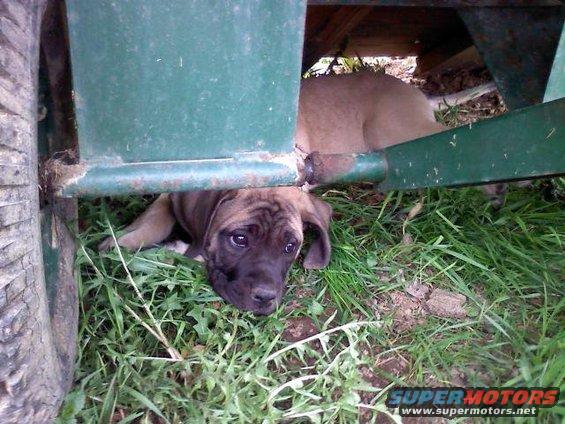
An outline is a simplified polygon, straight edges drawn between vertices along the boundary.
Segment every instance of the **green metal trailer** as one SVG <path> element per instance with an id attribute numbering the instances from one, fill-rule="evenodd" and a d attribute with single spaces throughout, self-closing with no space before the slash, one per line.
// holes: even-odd
<path id="1" fill-rule="evenodd" d="M 76 216 L 76 197 L 318 183 L 373 181 L 382 189 L 406 189 L 436 186 L 455 186 L 565 174 L 565 43 L 563 2 L 555 0 L 460 0 L 224 1 L 154 1 L 4 0 L 0 5 L 0 351 L 0 422 L 47 422 L 54 416 L 71 382 L 77 321 L 77 297 L 73 271 L 72 221 Z M 301 73 L 323 55 L 352 51 L 364 54 L 419 55 L 421 67 L 431 71 L 447 59 L 470 48 L 487 65 L 510 111 L 503 116 L 374 152 L 355 155 L 311 155 L 305 158 L 295 154 L 293 138 Z M 37 126 L 38 92 L 41 98 L 39 115 L 47 115 Z"/>

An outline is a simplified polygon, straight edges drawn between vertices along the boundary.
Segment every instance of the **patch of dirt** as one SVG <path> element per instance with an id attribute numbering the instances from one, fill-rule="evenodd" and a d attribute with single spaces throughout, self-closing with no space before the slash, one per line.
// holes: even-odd
<path id="1" fill-rule="evenodd" d="M 125 419 L 129 414 L 127 410 L 123 408 L 117 407 L 114 413 L 111 417 L 110 420 L 110 424 L 118 423 L 119 422 Z"/>
<path id="2" fill-rule="evenodd" d="M 285 328 L 282 334 L 282 339 L 290 343 L 295 343 L 320 333 L 319 329 L 313 320 L 310 317 L 304 316 L 299 317 L 287 318 L 285 324 Z M 317 360 L 316 356 L 308 353 L 301 358 L 293 356 L 287 359 L 286 366 L 290 368 L 300 368 L 304 366 L 304 364 L 311 367 L 315 365 Z M 323 353 L 323 349 L 319 340 L 313 340 L 306 343 L 309 348 L 314 350 L 319 354 Z M 335 311 L 335 308 L 327 308 L 331 311 Z"/>
<path id="3" fill-rule="evenodd" d="M 382 310 L 382 303 L 386 301 L 380 296 L 376 295 L 375 297 L 372 297 L 367 300 L 366 304 L 373 313 L 374 317 L 376 320 L 380 320 L 382 316 L 381 315 L 383 311 Z"/>
<path id="4" fill-rule="evenodd" d="M 452 72 L 448 72 L 438 75 L 433 75 L 424 80 L 420 80 L 414 79 L 413 81 L 427 96 L 435 96 L 455 93 L 478 86 L 492 80 L 492 77 L 486 68 L 478 69 L 464 69 Z M 472 123 L 482 119 L 493 117 L 505 113 L 507 109 L 499 93 L 497 91 L 484 95 L 474 100 L 461 104 L 457 119 L 457 124 L 462 125 Z"/>
<path id="5" fill-rule="evenodd" d="M 389 294 L 392 304 L 392 308 L 394 312 L 393 325 L 395 332 L 402 333 L 418 325 L 421 325 L 425 323 L 425 319 L 426 313 L 422 306 L 421 302 L 417 299 L 415 299 L 404 293 L 400 292 L 393 292 Z"/>
<path id="6" fill-rule="evenodd" d="M 294 293 L 295 297 L 299 299 L 308 298 L 315 296 L 316 292 L 311 288 L 299 287 L 295 289 Z"/>
<path id="7" fill-rule="evenodd" d="M 420 86 L 420 89 L 429 96 L 434 96 L 454 93 L 478 86 L 492 80 L 492 77 L 486 68 L 478 68 L 476 69 L 463 69 L 456 71 L 452 71 L 434 75 L 430 75 L 426 79 L 422 80 L 414 78 L 413 82 Z"/>
<path id="8" fill-rule="evenodd" d="M 381 358 L 377 358 L 373 366 L 360 366 L 359 371 L 362 378 L 374 388 L 381 389 L 385 387 L 394 380 L 390 376 L 399 377 L 404 376 L 409 369 L 409 362 L 403 357 L 399 355 L 388 355 Z M 375 412 L 366 408 L 359 408 L 359 422 L 364 423 L 372 421 Z M 379 393 L 375 393 L 367 391 L 359 391 L 362 403 L 367 404 L 372 404 L 373 400 Z M 392 422 L 387 416 L 381 413 L 377 413 L 376 422 Z"/>
<path id="9" fill-rule="evenodd" d="M 414 242 L 412 235 L 408 232 L 406 232 L 403 236 L 402 235 L 401 244 L 406 245 L 412 245 Z"/>
<path id="10" fill-rule="evenodd" d="M 441 289 L 434 289 L 425 304 L 428 311 L 431 315 L 450 318 L 464 318 L 468 315 L 463 305 L 466 303 L 466 296 Z"/>
<path id="11" fill-rule="evenodd" d="M 393 381 L 390 376 L 400 377 L 404 375 L 409 368 L 409 362 L 404 357 L 396 355 L 397 356 L 383 356 L 383 358 L 378 358 L 372 367 L 366 366 L 361 366 L 360 371 L 362 378 L 376 388 L 384 388 Z M 363 392 L 367 393 L 374 397 L 374 393 Z"/>
<path id="12" fill-rule="evenodd" d="M 439 74 L 431 75 L 425 78 L 414 77 L 413 73 L 416 66 L 416 61 L 414 57 L 406 57 L 404 58 L 380 58 L 379 63 L 386 73 L 401 79 L 405 82 L 418 86 L 427 96 L 431 97 L 456 93 L 492 81 L 492 76 L 486 68 L 464 69 L 449 71 Z M 459 125 L 468 124 L 483 119 L 496 116 L 506 112 L 507 108 L 498 92 L 493 92 L 460 105 L 461 110 L 457 119 Z"/>
<path id="13" fill-rule="evenodd" d="M 294 310 L 299 309 L 303 306 L 300 300 L 303 299 L 307 299 L 315 296 L 316 292 L 312 289 L 307 287 L 297 287 L 291 293 L 292 297 L 291 301 L 286 303 L 284 309 L 286 313 L 292 312 Z"/>
<path id="14" fill-rule="evenodd" d="M 371 194 L 363 199 L 364 203 L 371 206 L 377 205 L 381 205 L 383 201 L 386 197 L 386 193 L 379 191 L 375 191 L 375 189 L 374 184 L 371 188 Z"/>
<path id="15" fill-rule="evenodd" d="M 451 378 L 451 384 L 455 387 L 465 387 L 468 385 L 468 381 L 466 376 L 464 372 L 456 368 L 452 368 L 450 372 Z"/>
<path id="16" fill-rule="evenodd" d="M 374 273 L 379 277 L 379 281 L 384 284 L 389 283 L 394 277 L 394 275 L 391 275 L 391 273 L 387 271 L 378 270 Z"/>
<path id="17" fill-rule="evenodd" d="M 429 292 L 430 292 L 430 288 L 427 286 L 416 281 L 414 281 L 414 282 L 407 286 L 406 288 L 406 292 L 413 297 L 420 300 L 425 299 Z"/>
<path id="18" fill-rule="evenodd" d="M 465 370 L 466 376 L 466 380 L 471 380 L 471 378 L 474 378 L 473 384 L 477 385 L 477 379 L 480 385 L 487 386 L 491 384 L 493 380 L 492 381 L 492 376 L 489 370 L 477 363 L 472 363 L 466 364 Z"/>
<path id="19" fill-rule="evenodd" d="M 379 61 L 380 66 L 383 67 L 386 74 L 392 75 L 408 83 L 412 83 L 413 79 L 413 74 L 415 70 L 417 65 L 415 56 L 410 56 L 408 57 L 394 57 L 380 58 Z"/>
<path id="20" fill-rule="evenodd" d="M 343 392 L 341 388 L 338 387 L 332 392 L 331 397 L 332 401 L 335 402 L 339 401 L 339 399 L 343 396 Z"/>
<path id="21" fill-rule="evenodd" d="M 358 346 L 358 350 L 366 357 L 376 357 L 382 351 L 380 346 L 374 343 L 362 342 L 360 342 Z"/>
<path id="22" fill-rule="evenodd" d="M 465 296 L 442 289 L 435 289 L 416 281 L 406 285 L 405 292 L 399 291 L 392 291 L 380 297 L 376 297 L 367 301 L 367 305 L 373 312 L 376 318 L 380 319 L 382 315 L 392 314 L 393 320 L 392 330 L 397 334 L 401 334 L 417 326 L 425 323 L 428 316 L 432 316 L 456 319 L 461 319 L 467 317 L 467 312 L 464 306 L 467 300 Z"/>
<path id="23" fill-rule="evenodd" d="M 440 380 L 439 380 L 437 376 L 428 372 L 425 372 L 424 379 L 425 386 L 433 388 L 434 387 L 441 387 L 446 385 Z"/>
<path id="24" fill-rule="evenodd" d="M 292 299 L 292 300 L 286 303 L 284 307 L 284 309 L 285 313 L 289 313 L 295 310 L 300 309 L 302 305 L 301 304 L 298 300 L 294 299 Z"/>
<path id="25" fill-rule="evenodd" d="M 317 327 L 310 317 L 297 317 L 295 318 L 289 318 L 286 322 L 285 330 L 283 332 L 282 337 L 285 341 L 293 343 L 293 342 L 297 342 L 312 336 L 319 332 Z"/>

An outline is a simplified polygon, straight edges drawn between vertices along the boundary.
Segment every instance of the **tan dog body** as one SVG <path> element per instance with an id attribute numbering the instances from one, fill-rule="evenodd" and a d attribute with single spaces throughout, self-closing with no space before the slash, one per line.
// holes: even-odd
<path id="1" fill-rule="evenodd" d="M 308 153 L 316 151 L 327 154 L 350 153 L 363 153 L 381 149 L 415 139 L 447 130 L 448 128 L 435 120 L 433 104 L 438 105 L 439 98 L 429 99 L 417 88 L 389 75 L 366 71 L 353 74 L 346 74 L 304 79 L 301 85 L 295 144 L 299 150 Z M 507 183 L 481 185 L 482 191 L 494 207 L 501 207 L 504 203 Z M 496 88 L 493 83 L 462 92 L 460 100 L 467 101 L 489 92 Z M 457 95 L 448 96 L 451 102 L 457 102 Z"/>
<path id="2" fill-rule="evenodd" d="M 301 85 L 295 142 L 296 146 L 305 152 L 338 153 L 362 153 L 383 148 L 442 131 L 447 128 L 436 122 L 433 111 L 427 98 L 420 90 L 389 75 L 370 72 L 361 72 L 354 74 L 348 74 L 304 79 Z"/>
<path id="3" fill-rule="evenodd" d="M 303 262 L 305 268 L 323 268 L 329 261 L 331 249 L 328 233 L 331 210 L 329 205 L 297 187 L 277 187 L 272 188 L 190 192 L 161 195 L 138 219 L 125 229 L 126 233 L 117 240 L 120 245 L 132 249 L 144 248 L 161 242 L 170 234 L 177 221 L 189 235 L 191 243 L 185 254 L 193 258 L 201 255 L 206 263 L 209 278 L 216 292 L 239 308 L 265 314 L 272 312 L 282 297 L 284 282 L 288 269 L 297 256 L 303 240 L 303 225 L 313 226 L 318 234 Z M 420 90 L 388 75 L 363 72 L 364 73 L 305 79 L 301 85 L 295 142 L 297 149 L 306 153 L 360 153 L 378 149 L 441 131 L 446 128 L 435 121 L 432 108 L 428 100 Z M 101 250 L 113 246 L 113 239 L 107 239 L 100 246 Z"/>

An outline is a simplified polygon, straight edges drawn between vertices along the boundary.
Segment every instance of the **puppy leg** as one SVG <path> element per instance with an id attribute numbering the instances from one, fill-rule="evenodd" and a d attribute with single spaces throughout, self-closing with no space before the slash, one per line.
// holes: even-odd
<path id="1" fill-rule="evenodd" d="M 504 205 L 506 196 L 507 189 L 508 185 L 505 183 L 498 183 L 494 184 L 481 185 L 481 188 L 485 196 L 490 202 L 491 206 L 496 209 L 500 209 Z"/>
<path id="2" fill-rule="evenodd" d="M 169 194 L 161 194 L 150 206 L 146 211 L 131 224 L 125 228 L 126 233 L 117 239 L 119 245 L 134 250 L 144 248 L 160 242 L 166 238 L 171 232 L 176 221 L 173 214 Z M 97 247 L 101 252 L 109 249 L 115 244 L 113 237 L 108 237 Z"/>

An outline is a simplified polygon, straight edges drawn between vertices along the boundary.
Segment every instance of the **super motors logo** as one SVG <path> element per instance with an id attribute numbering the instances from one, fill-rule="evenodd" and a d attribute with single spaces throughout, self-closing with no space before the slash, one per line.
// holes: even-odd
<path id="1" fill-rule="evenodd" d="M 400 416 L 440 416 L 444 417 L 471 416 L 517 416 L 530 417 L 537 416 L 540 408 L 548 408 L 557 404 L 560 392 L 558 388 L 451 388 L 447 387 L 441 388 L 397 388 L 390 389 L 385 405 L 390 408 L 398 408 Z"/>

